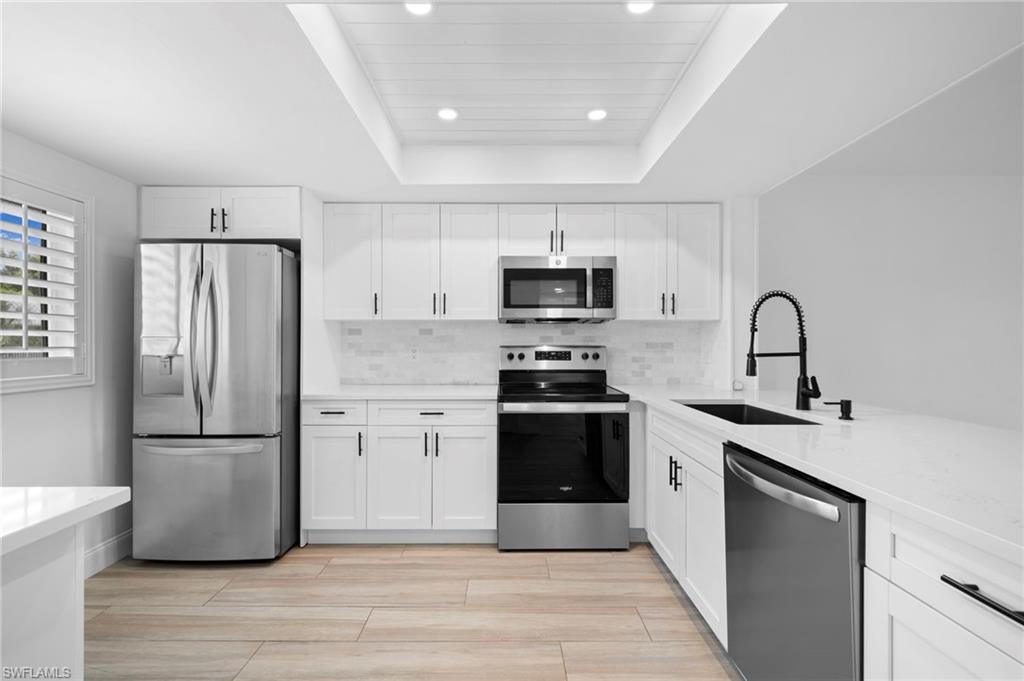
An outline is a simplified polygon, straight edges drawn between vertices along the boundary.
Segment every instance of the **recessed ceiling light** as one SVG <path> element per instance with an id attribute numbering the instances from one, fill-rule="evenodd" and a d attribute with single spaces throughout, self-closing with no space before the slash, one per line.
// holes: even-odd
<path id="1" fill-rule="evenodd" d="M 426 2 L 428 3 L 405 3 L 405 7 L 408 12 L 416 16 L 424 16 L 430 13 L 432 9 L 432 3 Z M 638 4 L 644 4 L 643 2 Z"/>
<path id="2" fill-rule="evenodd" d="M 604 120 L 607 116 L 607 111 L 602 109 L 595 109 L 588 112 L 587 117 L 590 121 L 599 121 Z"/>
<path id="3" fill-rule="evenodd" d="M 446 121 L 453 121 L 457 119 L 459 114 L 457 110 L 453 108 L 446 107 L 438 110 L 437 114 L 440 119 Z"/>
<path id="4" fill-rule="evenodd" d="M 653 2 L 628 2 L 626 6 L 629 12 L 635 15 L 640 15 L 648 12 L 653 8 L 654 4 Z"/>

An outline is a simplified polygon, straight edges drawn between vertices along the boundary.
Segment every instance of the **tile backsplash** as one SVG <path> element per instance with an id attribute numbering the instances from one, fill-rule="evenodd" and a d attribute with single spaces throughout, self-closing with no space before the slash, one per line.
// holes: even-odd
<path id="1" fill-rule="evenodd" d="M 528 344 L 590 344 L 607 346 L 609 381 L 614 384 L 641 383 L 719 386 L 727 383 L 728 365 L 724 340 L 727 336 L 720 322 L 634 322 L 621 320 L 599 325 L 508 325 L 491 322 L 370 322 L 350 323 L 328 322 L 328 334 L 339 384 L 484 384 L 496 382 L 498 367 L 497 348 L 501 345 Z"/>

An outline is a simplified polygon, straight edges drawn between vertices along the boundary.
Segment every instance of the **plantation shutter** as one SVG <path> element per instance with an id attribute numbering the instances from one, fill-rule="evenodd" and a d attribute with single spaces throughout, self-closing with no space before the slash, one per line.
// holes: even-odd
<path id="1" fill-rule="evenodd" d="M 7 378 L 14 378 L 76 374 L 82 372 L 85 347 L 83 254 L 84 206 L 81 202 L 3 177 L 0 187 L 0 357 Z"/>

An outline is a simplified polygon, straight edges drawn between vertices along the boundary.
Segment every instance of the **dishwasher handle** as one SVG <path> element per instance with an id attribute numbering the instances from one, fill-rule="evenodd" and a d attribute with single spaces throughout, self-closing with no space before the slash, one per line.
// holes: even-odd
<path id="1" fill-rule="evenodd" d="M 758 476 L 743 466 L 730 454 L 726 454 L 725 460 L 728 467 L 733 474 L 751 487 L 781 502 L 808 513 L 836 523 L 840 521 L 840 512 L 837 506 L 801 494 Z"/>

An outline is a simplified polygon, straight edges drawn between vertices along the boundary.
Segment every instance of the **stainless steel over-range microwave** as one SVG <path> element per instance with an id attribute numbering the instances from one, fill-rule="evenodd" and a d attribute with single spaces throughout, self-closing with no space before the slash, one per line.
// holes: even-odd
<path id="1" fill-rule="evenodd" d="M 616 257 L 580 257 L 556 255 L 552 256 L 506 256 L 499 258 L 500 282 L 500 321 L 508 323 L 541 322 L 601 322 L 614 319 L 616 315 L 615 301 Z"/>

